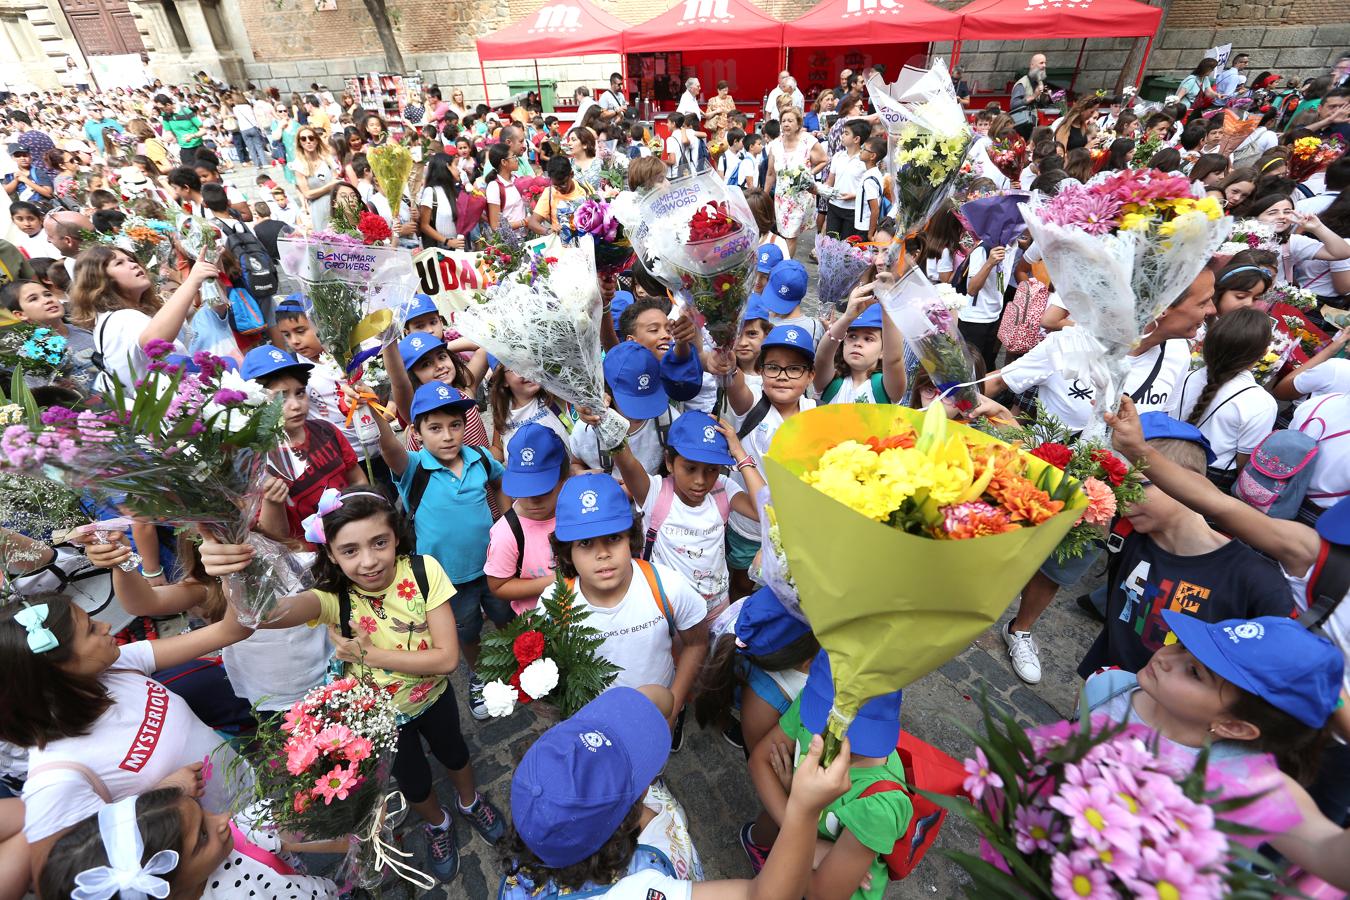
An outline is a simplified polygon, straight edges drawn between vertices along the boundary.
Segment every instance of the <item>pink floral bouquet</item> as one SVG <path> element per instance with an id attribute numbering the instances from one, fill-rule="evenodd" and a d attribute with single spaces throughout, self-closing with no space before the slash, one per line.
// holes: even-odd
<path id="1" fill-rule="evenodd" d="M 979 856 L 956 852 L 948 854 L 972 876 L 981 896 L 1031 898 L 1100 898 L 1149 897 L 1200 900 L 1204 898 L 1277 896 L 1282 889 L 1276 879 L 1263 877 L 1280 868 L 1253 851 L 1266 835 L 1291 828 L 1301 818 L 1281 786 L 1281 775 L 1269 755 L 1210 763 L 1207 749 L 1197 757 L 1160 746 L 1154 733 L 1139 725 L 1118 725 L 1099 715 L 1025 731 L 1004 713 L 996 724 L 985 705 L 985 734 L 976 736 L 977 750 L 964 764 L 969 774 L 964 786 L 972 799 L 931 797 L 974 824 L 982 836 Z"/>
<path id="2" fill-rule="evenodd" d="M 602 275 L 613 274 L 626 268 L 633 255 L 632 243 L 627 237 L 621 224 L 616 218 L 607 201 L 590 198 L 581 203 L 562 226 L 560 236 L 565 244 L 575 245 L 582 234 L 590 234 L 593 238 L 597 273 Z"/>

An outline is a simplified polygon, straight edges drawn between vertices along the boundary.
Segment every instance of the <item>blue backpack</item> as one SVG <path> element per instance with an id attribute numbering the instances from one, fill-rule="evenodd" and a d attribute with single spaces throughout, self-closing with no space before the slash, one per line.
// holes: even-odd
<path id="1" fill-rule="evenodd" d="M 1274 518 L 1292 520 L 1296 518 L 1306 496 L 1315 468 L 1318 446 L 1313 438 L 1299 431 L 1277 430 L 1266 436 L 1253 451 L 1249 461 L 1230 488 L 1232 495 L 1258 510 Z"/>
<path id="2" fill-rule="evenodd" d="M 254 334 L 266 329 L 266 322 L 258 302 L 250 292 L 240 286 L 229 289 L 227 297 L 229 305 L 229 316 L 233 330 L 242 335 Z"/>
<path id="3" fill-rule="evenodd" d="M 602 897 L 608 894 L 614 885 L 597 885 L 589 884 L 576 891 L 571 891 L 564 894 L 551 882 L 537 889 L 529 880 L 520 875 L 504 875 L 499 886 L 498 900 L 552 900 L 565 896 L 569 900 Z M 661 850 L 645 844 L 638 844 L 625 876 L 634 874 L 641 871 L 654 870 L 673 878 L 678 877 L 673 865 Z"/>

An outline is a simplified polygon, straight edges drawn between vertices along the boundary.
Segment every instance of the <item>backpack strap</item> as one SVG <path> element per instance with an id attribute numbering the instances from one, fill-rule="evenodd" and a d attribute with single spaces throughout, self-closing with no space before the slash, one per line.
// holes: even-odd
<path id="1" fill-rule="evenodd" d="M 655 423 L 659 441 L 663 449 L 666 445 L 667 437 L 673 423 L 673 415 L 669 405 L 666 410 L 656 418 Z M 661 423 L 664 418 L 664 424 Z"/>
<path id="2" fill-rule="evenodd" d="M 429 484 L 432 473 L 418 460 L 405 503 L 407 514 L 410 518 L 414 517 Z"/>
<path id="3" fill-rule="evenodd" d="M 644 562 L 650 560 L 661 527 L 668 516 L 674 501 L 674 483 L 673 476 L 663 477 L 647 526 L 641 558 Z"/>
<path id="4" fill-rule="evenodd" d="M 667 629 L 670 640 L 674 640 L 676 629 L 673 610 L 670 606 L 668 598 L 656 568 L 649 562 L 645 560 L 634 560 L 646 578 L 653 597 L 657 604 L 658 609 L 667 622 Z"/>
<path id="5" fill-rule="evenodd" d="M 720 484 L 710 492 L 724 524 L 728 522 L 731 510 L 730 503 L 730 499 L 725 488 L 724 484 Z"/>
<path id="6" fill-rule="evenodd" d="M 1142 401 L 1158 376 L 1167 355 L 1167 341 L 1158 346 L 1158 356 L 1150 372 L 1137 389 L 1130 395 L 1131 399 L 1137 403 Z"/>
<path id="7" fill-rule="evenodd" d="M 762 395 L 746 416 L 737 432 L 738 439 L 743 439 L 758 427 L 761 422 L 765 419 L 771 407 L 768 398 Z"/>
<path id="8" fill-rule="evenodd" d="M 424 601 L 429 600 L 429 582 L 425 560 L 425 556 L 420 554 L 410 554 L 409 560 L 416 584 Z"/>
<path id="9" fill-rule="evenodd" d="M 821 405 L 828 405 L 843 387 L 843 376 L 837 376 L 828 383 L 826 388 L 822 393 L 819 401 Z"/>
<path id="10" fill-rule="evenodd" d="M 1220 403 L 1211 411 L 1197 424 L 1197 428 L 1201 427 L 1206 423 L 1224 406 L 1242 394 L 1254 389 L 1258 389 L 1259 385 L 1251 385 L 1234 393 Z"/>
<path id="11" fill-rule="evenodd" d="M 600 467 L 606 474 L 612 474 L 613 470 L 613 462 L 612 457 L 608 451 L 601 445 L 598 430 L 593 431 L 595 437 L 598 456 Z"/>
<path id="12" fill-rule="evenodd" d="M 110 804 L 114 802 L 111 793 L 99 775 L 83 764 L 75 761 L 52 761 L 32 768 L 28 771 L 26 781 L 31 782 L 35 776 L 45 771 L 64 770 L 74 771 L 85 779 L 98 797 L 105 803 Z"/>
<path id="13" fill-rule="evenodd" d="M 904 793 L 907 797 L 910 793 L 904 786 L 897 782 L 889 780 L 878 780 L 867 787 L 859 794 L 857 799 L 861 799 L 883 793 L 897 791 Z"/>
<path id="14" fill-rule="evenodd" d="M 344 638 L 351 639 L 354 635 L 351 626 L 352 607 L 349 589 L 345 581 L 339 586 L 338 592 L 339 610 L 339 628 Z"/>
<path id="15" fill-rule="evenodd" d="M 1350 546 L 1334 544 L 1322 538 L 1317 559 L 1309 575 L 1306 590 L 1307 610 L 1298 617 L 1303 625 L 1310 630 L 1319 630 L 1335 612 L 1350 589 Z"/>
<path id="16" fill-rule="evenodd" d="M 504 515 L 508 527 L 512 534 L 517 546 L 517 558 L 514 577 L 518 579 L 522 577 L 523 565 L 523 556 L 525 548 L 525 540 L 522 526 L 519 517 L 514 508 L 510 506 Z"/>

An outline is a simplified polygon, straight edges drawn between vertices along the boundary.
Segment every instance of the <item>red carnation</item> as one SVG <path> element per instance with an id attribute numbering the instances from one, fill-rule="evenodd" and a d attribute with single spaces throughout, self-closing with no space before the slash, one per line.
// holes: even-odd
<path id="1" fill-rule="evenodd" d="M 518 636 L 513 643 L 513 653 L 519 665 L 522 669 L 543 656 L 545 645 L 545 639 L 540 631 L 527 631 Z"/>
<path id="2" fill-rule="evenodd" d="M 1067 467 L 1073 455 L 1070 448 L 1060 443 L 1048 442 L 1031 451 L 1031 455 L 1036 457 L 1058 468 L 1063 469 Z"/>
<path id="3" fill-rule="evenodd" d="M 358 222 L 358 228 L 365 244 L 370 245 L 386 241 L 393 235 L 388 223 L 381 215 L 368 211 L 363 211 L 360 216 Z"/>
<path id="4" fill-rule="evenodd" d="M 520 681 L 524 666 L 509 678 L 509 684 L 516 689 L 518 697 L 518 701 L 523 704 L 528 704 L 534 699 L 521 688 Z"/>
<path id="5" fill-rule="evenodd" d="M 736 219 L 730 215 L 727 205 L 724 201 L 713 201 L 699 208 L 690 219 L 689 241 L 696 242 L 720 238 L 733 233 L 738 230 L 740 226 Z"/>
<path id="6" fill-rule="evenodd" d="M 1092 458 L 1100 467 L 1112 485 L 1118 487 L 1123 483 L 1128 474 L 1128 466 L 1108 450 L 1101 449 L 1093 452 Z"/>

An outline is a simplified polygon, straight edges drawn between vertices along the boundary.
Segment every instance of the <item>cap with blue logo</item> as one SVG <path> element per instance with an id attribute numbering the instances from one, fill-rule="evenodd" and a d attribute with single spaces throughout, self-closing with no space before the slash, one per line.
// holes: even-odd
<path id="1" fill-rule="evenodd" d="M 442 382 L 435 381 L 420 385 L 414 394 L 411 407 L 411 412 L 414 419 L 431 412 L 446 409 L 463 412 L 475 404 L 471 397 L 467 397 L 455 388 Z"/>
<path id="2" fill-rule="evenodd" d="M 785 315 L 792 312 L 801 302 L 807 293 L 808 275 L 804 266 L 795 260 L 785 260 L 773 268 L 763 294 L 765 304 L 773 312 L 779 315 Z"/>
<path id="3" fill-rule="evenodd" d="M 784 255 L 780 247 L 774 244 L 765 244 L 759 247 L 757 262 L 757 273 L 768 274 L 783 261 Z"/>
<path id="4" fill-rule="evenodd" d="M 735 465 L 735 461 L 730 454 L 726 437 L 716 429 L 717 423 L 709 414 L 696 410 L 689 410 L 680 415 L 672 424 L 667 436 L 667 446 L 678 455 L 693 462 L 725 466 Z"/>
<path id="5" fill-rule="evenodd" d="M 772 589 L 768 587 L 762 587 L 744 600 L 735 627 L 736 644 L 739 651 L 750 656 L 763 656 L 782 650 L 812 630 L 808 624 L 789 613 Z"/>
<path id="6" fill-rule="evenodd" d="M 669 400 L 661 381 L 659 360 L 649 349 L 634 341 L 625 341 L 607 351 L 603 365 L 604 376 L 619 412 L 630 419 L 652 419 L 662 414 L 668 408 Z"/>
<path id="7" fill-rule="evenodd" d="M 898 690 L 869 700 L 861 706 L 846 735 L 850 742 L 852 754 L 870 757 L 886 757 L 896 749 L 901 730 L 899 721 L 902 701 L 902 691 Z M 834 689 L 827 652 L 823 648 L 812 663 L 806 684 L 800 696 L 800 719 L 804 727 L 814 734 L 823 734 L 834 697 Z"/>
<path id="8" fill-rule="evenodd" d="M 1208 440 L 1197 426 L 1175 419 L 1160 411 L 1145 412 L 1139 416 L 1140 424 L 1145 440 L 1172 439 L 1195 443 L 1201 446 L 1204 451 L 1208 464 L 1213 465 L 1217 459 Z"/>
<path id="9" fill-rule="evenodd" d="M 508 442 L 507 460 L 501 489 L 510 497 L 534 497 L 552 492 L 561 477 L 562 465 L 568 457 L 567 451 L 560 437 L 551 428 L 532 421 L 520 427 Z"/>
<path id="10" fill-rule="evenodd" d="M 439 314 L 440 310 L 429 295 L 422 293 L 416 293 L 411 300 L 403 307 L 404 320 L 405 324 L 419 317 L 430 314 Z"/>
<path id="11" fill-rule="evenodd" d="M 760 349 L 761 355 L 772 347 L 788 347 L 799 351 L 805 354 L 809 361 L 814 361 L 815 349 L 815 343 L 808 329 L 802 326 L 795 325 L 778 325 L 771 330 L 762 343 Z"/>
<path id="12" fill-rule="evenodd" d="M 296 370 L 296 375 L 314 368 L 311 363 L 301 361 L 288 352 L 269 344 L 264 344 L 252 349 L 244 356 L 240 369 L 241 376 L 247 380 L 257 380 L 287 370 Z"/>
<path id="13" fill-rule="evenodd" d="M 399 341 L 398 348 L 401 359 L 406 370 L 410 371 L 425 355 L 445 346 L 444 341 L 429 333 L 423 332 L 414 332 L 405 336 Z"/>
<path id="14" fill-rule="evenodd" d="M 557 501 L 555 535 L 559 541 L 572 541 L 600 537 L 627 531 L 633 524 L 633 512 L 630 500 L 616 480 L 608 474 L 589 473 L 571 477 L 564 484 Z"/>
<path id="15" fill-rule="evenodd" d="M 1264 616 L 1251 619 L 1233 619 L 1211 623 L 1166 609 L 1161 614 L 1180 644 L 1214 674 L 1261 698 L 1312 728 L 1322 728 L 1336 707 L 1342 688 L 1344 656 L 1336 646 L 1289 617 Z"/>
<path id="16" fill-rule="evenodd" d="M 570 718 L 550 728 L 526 751 L 511 780 L 511 819 L 520 837 L 540 862 L 556 869 L 578 863 L 597 853 L 610 839 L 665 765 L 670 751 L 669 730 L 659 709 L 644 695 L 631 687 L 614 687 L 600 694 Z"/>

